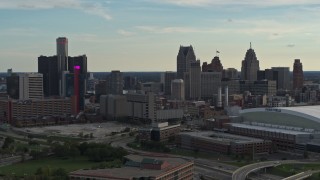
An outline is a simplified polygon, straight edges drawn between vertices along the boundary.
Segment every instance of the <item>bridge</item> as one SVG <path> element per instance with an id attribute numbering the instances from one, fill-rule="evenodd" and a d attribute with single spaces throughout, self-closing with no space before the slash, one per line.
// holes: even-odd
<path id="1" fill-rule="evenodd" d="M 282 179 L 283 180 L 302 180 L 307 178 L 311 176 L 316 173 L 319 173 L 320 171 L 320 170 L 311 170 L 303 172 L 302 172 L 286 178 Z"/>
<path id="2" fill-rule="evenodd" d="M 252 172 L 260 170 L 266 168 L 270 167 L 274 167 L 285 164 L 305 164 L 316 163 L 314 162 L 303 161 L 291 160 L 280 160 L 278 161 L 268 161 L 251 164 L 244 166 L 240 168 L 233 172 L 232 176 L 232 180 L 245 180 L 248 175 Z M 292 178 L 295 180 L 298 178 Z M 302 173 L 301 176 L 302 177 L 303 177 Z M 308 174 L 307 172 L 305 175 Z M 311 174 L 312 175 L 314 172 Z M 289 178 L 291 177 L 287 177 Z M 287 178 L 286 180 L 288 180 Z M 292 179 L 288 179 L 290 180 Z"/>

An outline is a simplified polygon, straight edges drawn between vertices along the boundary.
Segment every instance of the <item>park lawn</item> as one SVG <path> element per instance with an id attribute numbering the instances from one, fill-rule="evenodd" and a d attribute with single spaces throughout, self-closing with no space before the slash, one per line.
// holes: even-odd
<path id="1" fill-rule="evenodd" d="M 90 161 L 85 157 L 80 157 L 65 159 L 61 159 L 54 157 L 47 157 L 49 158 L 45 158 L 36 160 L 30 160 L 25 162 L 7 166 L 1 167 L 0 168 L 0 175 L 14 175 L 22 177 L 22 176 L 27 175 L 34 174 L 39 167 L 48 167 L 51 169 L 64 168 L 67 172 L 71 172 L 80 169 L 84 169 L 88 168 L 88 169 L 95 165 L 97 165 L 100 163 Z"/>

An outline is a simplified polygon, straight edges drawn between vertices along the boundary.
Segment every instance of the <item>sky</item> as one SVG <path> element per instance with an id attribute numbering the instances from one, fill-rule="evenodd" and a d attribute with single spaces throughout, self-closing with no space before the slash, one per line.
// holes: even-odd
<path id="1" fill-rule="evenodd" d="M 102 72 L 114 70 L 127 71 L 176 71 L 176 58 L 180 45 L 186 46 L 192 45 L 195 51 L 196 56 L 201 62 L 210 62 L 218 50 L 223 67 L 241 69 L 241 63 L 251 42 L 260 63 L 260 69 L 275 67 L 288 67 L 292 70 L 294 59 L 301 59 L 304 70 L 320 70 L 320 0 L 266 0 L 262 1 L 252 0 L 115 0 L 0 0 L 0 72 L 4 72 L 9 68 L 13 68 L 13 72 L 37 72 L 37 58 L 41 55 L 51 56 L 56 54 L 56 46 L 55 42 L 57 37 L 67 37 L 69 41 L 69 55 L 74 56 L 86 54 L 88 58 L 88 70 L 92 72 Z"/>

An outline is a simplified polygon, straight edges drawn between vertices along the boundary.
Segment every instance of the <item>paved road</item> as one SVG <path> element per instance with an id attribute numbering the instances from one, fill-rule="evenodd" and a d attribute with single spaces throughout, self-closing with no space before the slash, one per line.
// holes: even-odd
<path id="1" fill-rule="evenodd" d="M 231 176 L 233 172 L 238 168 L 234 166 L 221 163 L 206 159 L 196 158 L 184 156 L 167 154 L 159 153 L 148 152 L 139 150 L 133 149 L 127 146 L 127 143 L 131 142 L 135 139 L 133 138 L 126 138 L 121 140 L 112 142 L 110 146 L 117 147 L 121 147 L 127 150 L 128 152 L 136 154 L 147 155 L 159 156 L 174 157 L 182 158 L 190 160 L 194 162 L 196 174 L 199 174 L 207 176 L 208 180 L 210 176 L 215 177 L 215 174 L 217 174 L 217 179 L 230 180 L 231 180 Z"/>
<path id="2" fill-rule="evenodd" d="M 270 167 L 274 167 L 285 164 L 308 164 L 317 163 L 315 162 L 306 161 L 292 160 L 281 160 L 279 161 L 269 161 L 256 163 L 241 167 L 234 172 L 233 172 L 232 176 L 232 180 L 245 180 L 249 173 L 265 168 Z"/>
<path id="3" fill-rule="evenodd" d="M 311 176 L 316 173 L 319 173 L 320 171 L 320 170 L 311 170 L 303 172 L 302 172 L 286 178 L 282 179 L 283 180 L 300 180 L 305 179 Z"/>
<path id="4" fill-rule="evenodd" d="M 268 167 L 273 167 L 278 166 L 285 163 L 291 164 L 289 163 L 295 163 L 298 161 L 292 160 L 285 160 L 283 161 L 269 161 L 256 163 L 247 165 L 240 168 L 235 171 L 232 175 L 232 180 L 245 180 L 249 173 L 253 172 L 254 171 Z"/>

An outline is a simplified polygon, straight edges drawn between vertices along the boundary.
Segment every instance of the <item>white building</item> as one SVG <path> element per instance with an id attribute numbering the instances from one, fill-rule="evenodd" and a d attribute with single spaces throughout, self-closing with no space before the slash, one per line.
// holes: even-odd
<path id="1" fill-rule="evenodd" d="M 100 114 L 105 117 L 106 117 L 109 119 L 113 119 L 124 118 L 128 116 L 128 105 L 127 101 L 126 96 L 120 95 L 103 95 L 101 96 L 100 97 Z"/>
<path id="2" fill-rule="evenodd" d="M 19 99 L 42 99 L 43 97 L 43 75 L 39 73 L 22 73 L 18 75 L 19 77 Z"/>
<path id="3" fill-rule="evenodd" d="M 146 94 L 142 93 L 130 93 L 126 94 L 128 105 L 128 115 L 130 119 L 138 119 L 151 120 L 153 123 L 156 119 L 156 98 L 153 92 L 147 92 Z"/>

